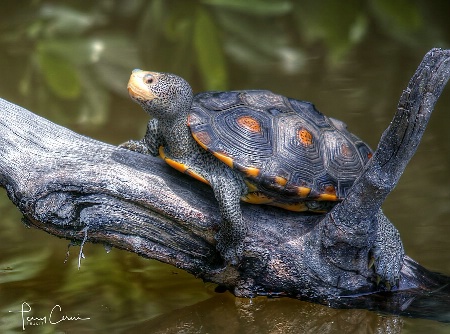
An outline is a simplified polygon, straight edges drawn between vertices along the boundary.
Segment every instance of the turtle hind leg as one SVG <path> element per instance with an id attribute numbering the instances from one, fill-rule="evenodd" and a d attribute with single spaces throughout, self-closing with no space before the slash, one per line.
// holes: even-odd
<path id="1" fill-rule="evenodd" d="M 245 191 L 243 180 L 231 170 L 227 170 L 218 174 L 211 183 L 217 200 L 218 201 L 222 220 L 220 228 L 215 237 L 217 241 L 217 248 L 226 262 L 234 265 L 238 264 L 242 256 L 244 248 L 244 240 L 247 233 L 247 226 L 243 218 L 239 200 Z"/>
<path id="2" fill-rule="evenodd" d="M 389 291 L 390 287 L 397 286 L 399 282 L 399 275 L 402 266 L 405 253 L 398 230 L 394 226 L 380 210 L 376 216 L 377 225 L 376 236 L 371 252 L 373 257 L 373 262 L 376 273 L 378 277 L 378 281 L 381 280 L 386 286 Z"/>

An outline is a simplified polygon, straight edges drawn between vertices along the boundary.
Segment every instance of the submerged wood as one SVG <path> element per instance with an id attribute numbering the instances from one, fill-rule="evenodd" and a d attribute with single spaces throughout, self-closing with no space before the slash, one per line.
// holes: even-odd
<path id="1" fill-rule="evenodd" d="M 352 306 L 348 299 L 340 302 L 339 296 L 354 296 L 358 307 L 373 307 L 371 299 L 362 297 L 366 305 L 361 305 L 361 297 L 382 289 L 375 281 L 373 268 L 367 269 L 368 253 L 371 225 L 384 199 L 394 187 L 419 143 L 434 106 L 450 75 L 450 50 L 432 49 L 425 57 L 402 95 L 393 121 L 382 137 L 378 148 L 362 176 L 355 183 L 348 198 L 335 207 L 331 215 L 302 215 L 271 207 L 242 204 L 243 213 L 249 228 L 243 260 L 238 267 L 226 266 L 216 249 L 214 236 L 220 221 L 217 203 L 210 188 L 170 168 L 160 159 L 119 148 L 78 134 L 51 122 L 5 100 L 0 100 L 0 185 L 6 188 L 9 197 L 23 214 L 28 224 L 54 235 L 81 242 L 102 243 L 170 264 L 187 271 L 206 281 L 213 282 L 230 290 L 237 296 L 281 295 L 327 302 L 335 306 Z M 446 277 L 431 273 L 406 256 L 397 290 L 419 293 L 436 289 L 450 281 Z M 402 308 L 395 301 L 390 311 Z M 347 237 L 343 238 L 336 231 L 343 232 Z"/>

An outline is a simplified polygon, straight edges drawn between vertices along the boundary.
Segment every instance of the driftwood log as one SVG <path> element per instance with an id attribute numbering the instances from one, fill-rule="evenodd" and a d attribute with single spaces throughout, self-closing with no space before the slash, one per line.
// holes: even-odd
<path id="1" fill-rule="evenodd" d="M 225 265 L 216 249 L 214 236 L 220 219 L 217 204 L 210 188 L 171 169 L 162 160 L 123 149 L 82 136 L 55 124 L 5 100 L 0 100 L 0 185 L 6 189 L 9 197 L 23 214 L 28 224 L 54 235 L 75 241 L 101 243 L 129 251 L 176 266 L 197 276 L 232 291 L 236 296 L 283 295 L 320 301 L 336 306 L 374 308 L 380 301 L 380 297 L 365 297 L 386 288 L 376 283 L 373 270 L 367 267 L 373 221 L 386 197 L 396 184 L 419 143 L 434 106 L 450 76 L 450 50 L 433 49 L 427 54 L 401 96 L 397 111 L 364 173 L 355 183 L 348 197 L 327 215 L 302 215 L 270 207 L 242 204 L 243 214 L 249 225 L 243 261 L 237 267 Z M 441 287 L 449 282 L 446 277 L 431 273 L 405 255 L 398 286 L 393 288 L 397 293 L 389 292 L 392 300 L 383 309 L 394 312 L 404 312 L 419 293 L 428 292 Z"/>

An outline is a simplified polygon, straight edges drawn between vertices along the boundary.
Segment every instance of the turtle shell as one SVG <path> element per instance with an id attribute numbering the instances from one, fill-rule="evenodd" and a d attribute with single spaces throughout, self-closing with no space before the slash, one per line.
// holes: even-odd
<path id="1" fill-rule="evenodd" d="M 188 124 L 195 139 L 200 145 L 235 170 L 243 173 L 250 192 L 242 199 L 247 202 L 271 204 L 297 211 L 312 209 L 304 203 L 326 201 L 338 201 L 344 198 L 354 181 L 362 172 L 364 166 L 372 154 L 371 148 L 347 130 L 344 123 L 327 117 L 318 111 L 310 102 L 300 101 L 275 94 L 269 91 L 233 91 L 229 92 L 204 92 L 196 95 L 188 119 Z"/>

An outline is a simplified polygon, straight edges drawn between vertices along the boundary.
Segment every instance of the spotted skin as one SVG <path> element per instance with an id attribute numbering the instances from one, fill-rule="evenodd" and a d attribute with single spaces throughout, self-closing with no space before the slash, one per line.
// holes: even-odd
<path id="1" fill-rule="evenodd" d="M 143 153 L 161 157 L 172 167 L 210 185 L 218 202 L 222 219 L 221 225 L 216 235 L 217 247 L 225 260 L 232 265 L 237 265 L 243 253 L 247 227 L 240 208 L 240 200 L 260 204 L 268 204 L 295 211 L 328 211 L 344 196 L 372 153 L 366 145 L 348 131 L 342 122 L 328 118 L 317 111 L 312 104 L 283 97 L 267 91 L 221 92 L 203 93 L 193 96 L 191 88 L 185 80 L 172 74 L 134 70 L 128 85 L 129 94 L 152 118 L 148 124 L 146 135 L 141 141 L 128 141 L 122 147 Z M 388 229 L 381 229 L 377 234 L 377 242 L 373 252 L 382 270 L 388 270 L 386 264 L 390 257 L 389 250 L 384 247 L 384 240 L 391 238 Z"/>
<path id="2" fill-rule="evenodd" d="M 188 114 L 193 98 L 190 86 L 182 79 L 174 75 L 140 71 L 133 71 L 128 88 L 131 97 L 143 107 L 153 118 L 149 123 L 145 137 L 140 141 L 130 141 L 121 146 L 136 151 L 163 157 L 171 166 L 211 185 L 219 205 L 222 221 L 219 231 L 216 236 L 218 250 L 227 262 L 236 265 L 241 257 L 247 228 L 240 209 L 240 199 L 248 190 L 241 174 L 230 168 L 223 162 L 202 148 L 193 138 L 187 123 Z"/>

